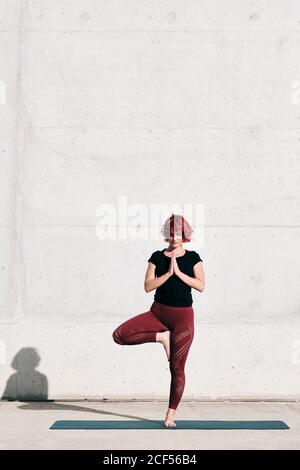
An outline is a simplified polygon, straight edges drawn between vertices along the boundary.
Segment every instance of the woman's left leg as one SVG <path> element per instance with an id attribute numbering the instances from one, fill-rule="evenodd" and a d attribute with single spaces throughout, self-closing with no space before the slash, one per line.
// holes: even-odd
<path id="1" fill-rule="evenodd" d="M 112 336 L 115 342 L 122 345 L 128 345 L 141 344 L 149 342 L 156 342 L 156 336 L 158 332 L 167 331 L 168 327 L 160 321 L 154 313 L 151 310 L 137 315 L 129 319 L 120 325 L 113 331 Z"/>

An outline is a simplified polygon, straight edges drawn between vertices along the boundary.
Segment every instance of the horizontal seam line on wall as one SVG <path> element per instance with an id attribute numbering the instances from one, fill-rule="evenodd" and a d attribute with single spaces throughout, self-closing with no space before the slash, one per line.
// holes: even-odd
<path id="1" fill-rule="evenodd" d="M 161 226 L 146 225 L 140 226 L 128 224 L 124 225 L 118 225 L 106 224 L 102 225 L 99 223 L 94 224 L 66 224 L 62 225 L 54 224 L 21 224 L 17 226 L 24 228 L 32 228 L 37 227 L 44 228 L 42 227 L 57 228 L 64 228 L 79 227 L 86 228 L 88 227 L 95 228 L 100 226 L 106 228 L 116 228 L 121 227 L 134 228 L 138 228 L 142 229 L 144 228 L 159 227 Z M 228 228 L 300 228 L 300 224 L 291 225 L 287 224 L 286 225 L 280 224 L 263 224 L 259 225 L 243 224 L 205 224 L 198 226 L 194 225 L 195 228 L 215 227 Z M 0 228 L 14 228 L 16 225 L 0 225 Z M 94 217 L 97 218 L 97 216 Z"/>
<path id="2" fill-rule="evenodd" d="M 182 131 L 193 130 L 199 131 L 200 130 L 231 130 L 235 131 L 244 130 L 255 130 L 259 131 L 268 130 L 300 130 L 300 127 L 262 127 L 258 126 L 238 127 L 119 127 L 111 126 L 113 127 L 95 126 L 84 126 L 86 125 L 78 126 L 34 126 L 30 125 L 26 126 L 21 126 L 17 125 L 18 129 L 62 129 L 60 130 L 69 129 L 90 129 L 113 130 L 152 130 L 156 131 L 165 130 L 178 130 Z M 0 130 L 14 130 L 15 126 L 13 127 L 0 127 Z"/>
<path id="3" fill-rule="evenodd" d="M 97 29 L 91 30 L 80 30 L 72 29 L 68 30 L 64 29 L 58 30 L 46 30 L 48 29 L 40 30 L 23 30 L 17 29 L 15 30 L 0 30 L 0 33 L 187 33 L 185 34 L 219 33 L 224 34 L 229 33 L 240 34 L 247 33 L 251 33 L 258 34 L 256 33 L 276 34 L 280 33 L 291 34 L 300 33 L 300 30 L 235 30 L 172 30 L 150 30 L 146 29 L 136 30 L 101 30 Z"/>

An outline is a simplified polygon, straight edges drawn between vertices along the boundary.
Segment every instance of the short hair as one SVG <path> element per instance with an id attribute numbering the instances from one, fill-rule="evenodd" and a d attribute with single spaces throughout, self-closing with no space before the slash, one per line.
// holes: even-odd
<path id="1" fill-rule="evenodd" d="M 183 242 L 187 242 L 191 241 L 191 237 L 193 230 L 191 226 L 188 222 L 183 216 L 176 214 L 172 213 L 172 214 L 164 223 L 161 229 L 161 232 L 164 237 L 165 241 L 167 241 L 174 238 L 175 233 L 181 234 L 182 240 Z"/>

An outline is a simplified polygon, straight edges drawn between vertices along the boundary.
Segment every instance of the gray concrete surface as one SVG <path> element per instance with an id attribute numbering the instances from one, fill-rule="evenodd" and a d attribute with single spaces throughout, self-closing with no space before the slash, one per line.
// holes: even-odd
<path id="1" fill-rule="evenodd" d="M 155 250 L 166 246 L 159 237 L 160 224 L 149 217 L 133 219 L 137 204 L 150 213 L 151 205 L 166 204 L 168 217 L 173 203 L 204 206 L 204 241 L 197 239 L 185 247 L 200 252 L 208 281 L 204 293 L 194 292 L 196 335 L 189 357 L 186 396 L 198 398 L 300 398 L 300 324 L 299 320 L 300 224 L 299 36 L 300 28 L 300 0 L 226 0 L 104 1 L 100 0 L 0 0 L 0 156 L 0 396 L 58 398 L 144 397 L 157 399 L 169 389 L 168 369 L 161 367 L 162 352 L 150 345 L 124 349 L 112 342 L 111 333 L 119 323 L 150 308 L 154 293 L 144 293 L 143 281 L 149 255 Z M 101 220 L 98 210 L 101 204 L 111 204 L 117 215 L 108 225 L 113 229 L 155 230 L 156 236 L 99 239 L 97 229 Z M 119 211 L 119 200 L 125 196 L 129 209 Z"/>
<path id="2" fill-rule="evenodd" d="M 300 449 L 300 402 L 183 402 L 177 412 L 176 419 L 223 420 L 284 420 L 289 426 L 290 430 L 240 430 L 212 431 L 200 430 L 113 430 L 50 430 L 49 427 L 57 420 L 71 419 L 82 420 L 94 420 L 163 419 L 167 404 L 163 402 L 78 402 L 65 401 L 47 402 L 10 402 L 0 401 L 0 449 L 169 449 Z"/>

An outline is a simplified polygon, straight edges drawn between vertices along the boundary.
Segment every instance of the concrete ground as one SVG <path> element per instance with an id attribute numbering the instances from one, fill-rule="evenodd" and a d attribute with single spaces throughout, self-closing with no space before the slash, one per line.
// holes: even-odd
<path id="1" fill-rule="evenodd" d="M 93 420 L 164 419 L 167 403 L 161 401 L 125 402 L 111 401 L 107 402 L 77 401 L 32 402 L 0 401 L 0 449 L 132 449 L 185 450 L 208 449 L 300 449 L 300 402 L 223 402 L 214 401 L 206 402 L 180 402 L 175 419 L 224 420 L 283 420 L 291 428 L 288 430 L 175 430 L 164 429 L 159 430 L 49 430 L 55 420 Z"/>

